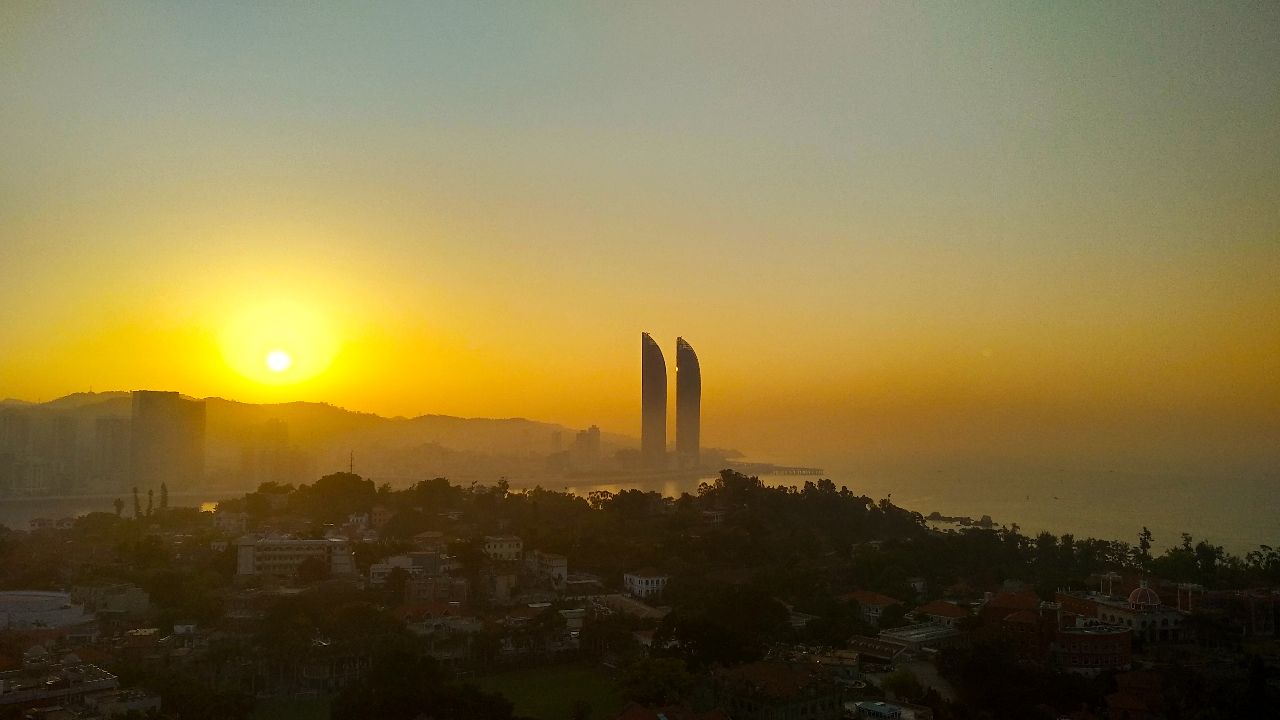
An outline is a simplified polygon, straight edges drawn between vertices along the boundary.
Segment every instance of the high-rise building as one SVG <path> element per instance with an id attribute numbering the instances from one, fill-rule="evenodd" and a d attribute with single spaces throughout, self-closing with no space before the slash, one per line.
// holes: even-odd
<path id="1" fill-rule="evenodd" d="M 666 469 L 666 425 L 667 379 L 665 359 L 659 346 L 648 333 L 642 333 L 642 417 L 641 440 L 641 461 L 644 467 L 651 469 Z"/>
<path id="2" fill-rule="evenodd" d="M 130 419 L 121 417 L 100 417 L 95 420 L 93 473 L 98 489 L 105 491 L 123 491 L 128 489 L 128 478 L 130 463 Z"/>
<path id="3" fill-rule="evenodd" d="M 601 444 L 601 432 L 597 425 L 592 425 L 588 429 L 580 431 L 576 434 L 574 445 L 570 453 L 570 465 L 575 470 L 588 470 L 595 469 L 599 464 Z"/>
<path id="4" fill-rule="evenodd" d="M 700 466 L 700 406 L 701 386 L 700 365 L 696 354 L 691 346 L 682 338 L 677 338 L 676 347 L 676 454 L 679 465 L 688 469 Z"/>
<path id="5" fill-rule="evenodd" d="M 161 483 L 166 483 L 170 490 L 195 487 L 202 482 L 204 469 L 205 402 L 184 399 L 177 392 L 135 391 L 132 395 L 132 415 L 130 453 L 132 482 L 139 488 L 158 489 Z"/>

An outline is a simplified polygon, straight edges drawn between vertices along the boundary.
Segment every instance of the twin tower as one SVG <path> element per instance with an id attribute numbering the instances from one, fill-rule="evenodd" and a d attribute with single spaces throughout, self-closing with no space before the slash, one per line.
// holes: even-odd
<path id="1" fill-rule="evenodd" d="M 655 470 L 667 470 L 667 370 L 664 356 L 657 342 L 647 333 L 642 333 L 642 406 L 641 459 L 645 468 Z M 701 382 L 699 361 L 693 349 L 682 337 L 676 339 L 676 461 L 679 468 L 697 468 L 700 463 L 700 406 Z"/>

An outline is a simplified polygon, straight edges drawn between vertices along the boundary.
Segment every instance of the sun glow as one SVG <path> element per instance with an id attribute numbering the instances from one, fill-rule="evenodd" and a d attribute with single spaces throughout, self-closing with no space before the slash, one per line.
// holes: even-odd
<path id="1" fill-rule="evenodd" d="M 292 357 L 286 352 L 282 350 L 273 350 L 266 356 L 265 361 L 268 368 L 274 372 L 280 373 L 289 369 L 293 363 Z"/>
<path id="2" fill-rule="evenodd" d="M 312 379 L 327 370 L 339 351 L 339 344 L 334 330 L 321 313 L 300 303 L 289 301 L 276 301 L 245 308 L 235 315 L 225 324 L 220 340 L 223 357 L 228 366 L 251 381 L 271 385 L 293 384 Z"/>

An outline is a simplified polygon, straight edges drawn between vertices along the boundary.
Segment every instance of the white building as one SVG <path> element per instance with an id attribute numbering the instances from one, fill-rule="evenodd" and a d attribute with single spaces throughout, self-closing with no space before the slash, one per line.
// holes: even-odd
<path id="1" fill-rule="evenodd" d="M 530 553 L 526 560 L 528 570 L 539 577 L 549 579 L 555 588 L 562 589 L 567 581 L 568 573 L 567 558 L 562 555 L 542 552 L 535 550 Z"/>
<path id="2" fill-rule="evenodd" d="M 661 596 L 669 579 L 668 575 L 651 570 L 644 570 L 636 572 L 624 574 L 624 588 L 631 596 L 639 598 L 649 598 Z"/>
<path id="3" fill-rule="evenodd" d="M 411 575 L 416 574 L 413 559 L 408 555 L 397 555 L 385 558 L 379 562 L 370 565 L 369 576 L 370 582 L 375 585 L 382 585 L 394 569 L 399 568 Z"/>
<path id="4" fill-rule="evenodd" d="M 484 551 L 487 556 L 495 560 L 517 561 L 521 559 L 523 546 L 522 538 L 512 535 L 503 535 L 499 536 L 484 536 Z"/>
<path id="5" fill-rule="evenodd" d="M 310 540 L 276 536 L 263 538 L 243 537 L 237 543 L 237 575 L 263 575 L 291 576 L 296 574 L 300 565 L 309 558 L 318 558 L 327 563 L 330 574 L 335 576 L 352 575 L 356 572 L 353 552 L 349 542 L 344 539 Z"/>

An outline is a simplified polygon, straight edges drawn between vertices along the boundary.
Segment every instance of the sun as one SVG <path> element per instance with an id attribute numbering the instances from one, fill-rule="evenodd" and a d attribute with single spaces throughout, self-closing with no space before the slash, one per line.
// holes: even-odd
<path id="1" fill-rule="evenodd" d="M 277 349 L 268 353 L 265 359 L 266 364 L 269 369 L 274 372 L 279 373 L 286 371 L 292 366 L 293 360 L 289 353 L 283 350 Z"/>
<path id="2" fill-rule="evenodd" d="M 288 386 L 311 381 L 328 369 L 339 352 L 340 343 L 333 324 L 319 306 L 298 301 L 276 300 L 243 307 L 226 319 L 220 335 L 222 354 L 228 367 L 253 382 L 270 386 Z"/>

